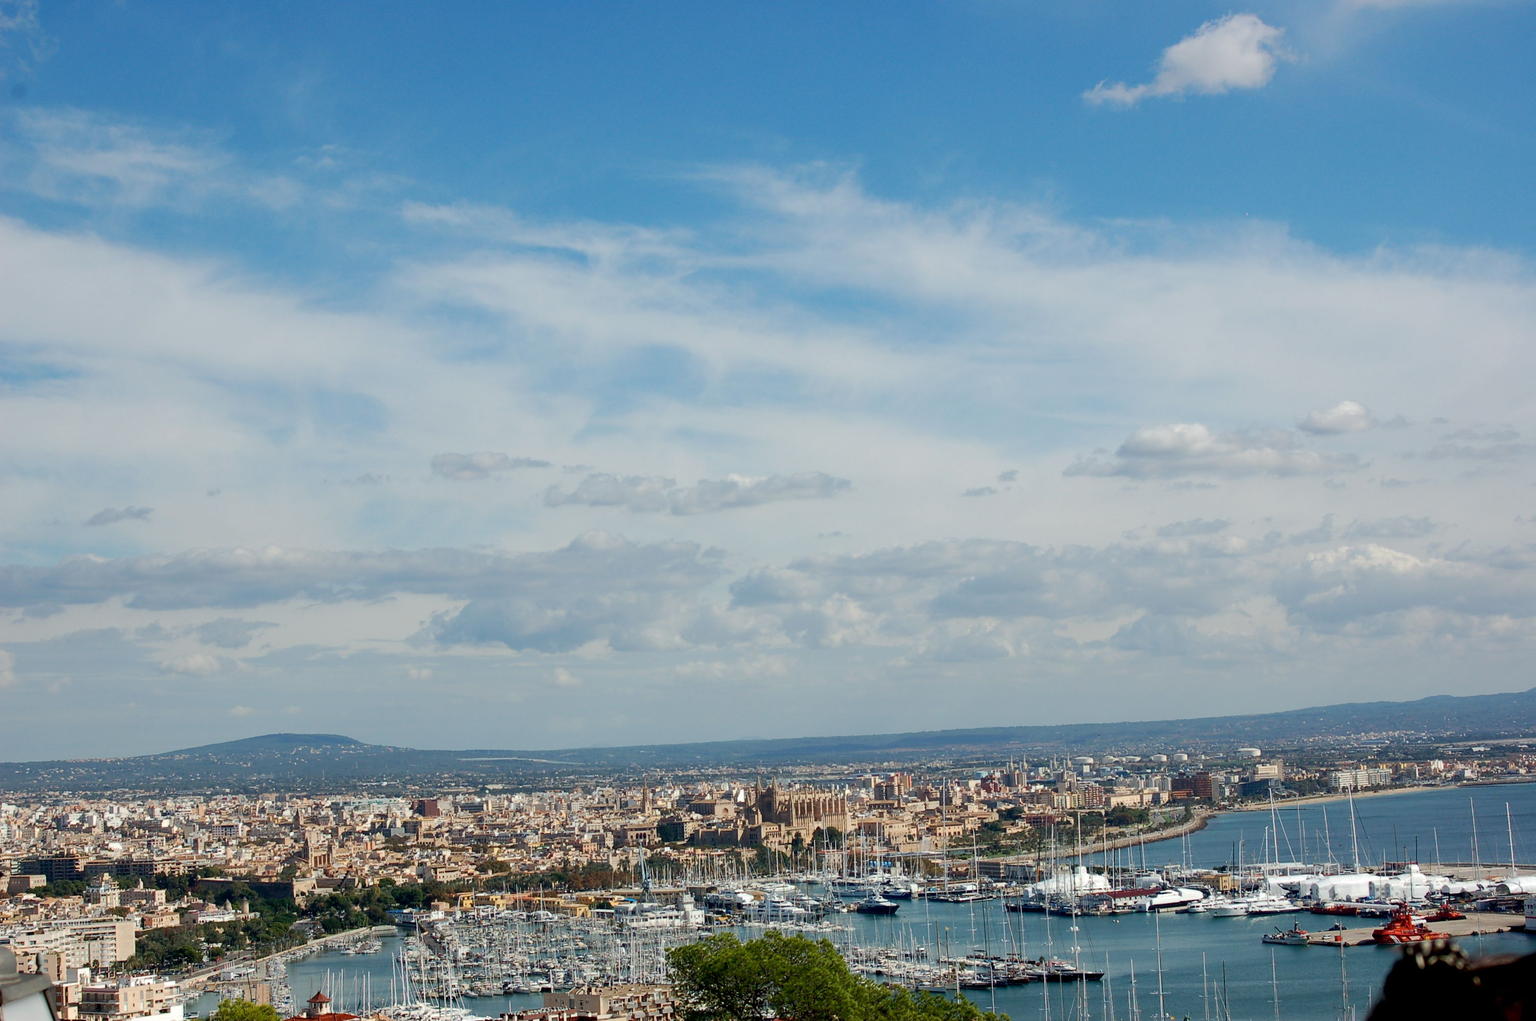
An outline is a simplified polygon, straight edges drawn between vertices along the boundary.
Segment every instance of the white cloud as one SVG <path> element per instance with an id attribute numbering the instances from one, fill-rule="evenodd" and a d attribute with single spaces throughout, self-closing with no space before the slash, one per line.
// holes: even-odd
<path id="1" fill-rule="evenodd" d="M 276 626 L 274 623 L 265 621 L 249 621 L 225 617 L 221 617 L 194 627 L 190 630 L 198 639 L 206 644 L 226 649 L 238 649 L 248 646 L 258 633 Z"/>
<path id="2" fill-rule="evenodd" d="M 633 543 L 621 537 L 593 531 L 558 549 L 533 553 L 508 553 L 461 549 L 368 552 L 296 550 L 277 547 L 190 551 L 172 556 L 158 555 L 112 559 L 93 556 L 72 557 L 52 567 L 0 566 L 0 606 L 53 602 L 63 605 L 99 604 L 118 597 L 134 608 L 163 609 L 258 606 L 299 598 L 324 603 L 370 601 L 401 593 L 438 594 L 460 599 L 513 594 L 567 593 L 573 598 L 591 586 L 625 588 L 641 585 L 692 587 L 713 581 L 720 572 L 716 554 L 692 542 Z"/>
<path id="3" fill-rule="evenodd" d="M 734 508 L 747 507 L 787 500 L 828 499 L 850 488 L 849 480 L 831 476 L 821 472 L 805 472 L 789 475 L 776 475 L 761 477 L 734 475 L 718 480 L 703 480 L 670 496 L 671 513 L 681 515 L 707 513 Z"/>
<path id="4" fill-rule="evenodd" d="M 593 222 L 533 222 L 508 209 L 467 203 L 435 205 L 407 200 L 400 208 L 405 221 L 414 225 L 434 227 L 519 247 L 578 253 L 590 259 L 622 262 L 655 257 L 687 257 L 687 232 L 659 230 L 626 224 L 608 224 Z"/>
<path id="5" fill-rule="evenodd" d="M 6 688 L 14 685 L 16 681 L 14 666 L 15 661 L 13 654 L 6 650 L 0 648 L 0 688 Z"/>
<path id="6" fill-rule="evenodd" d="M 219 672 L 224 665 L 219 657 L 206 653 L 198 652 L 167 658 L 161 661 L 161 667 L 169 673 L 197 676 L 207 676 Z"/>
<path id="7" fill-rule="evenodd" d="M 107 507 L 97 512 L 83 523 L 87 526 L 96 527 L 108 525 L 126 521 L 144 521 L 149 519 L 153 512 L 153 508 L 134 506 L 127 506 L 122 508 Z"/>
<path id="8" fill-rule="evenodd" d="M 1376 425 L 1375 417 L 1366 407 L 1356 401 L 1344 400 L 1330 408 L 1312 411 L 1297 424 L 1300 429 L 1311 434 L 1324 435 L 1365 431 Z"/>
<path id="9" fill-rule="evenodd" d="M 255 709 L 249 706 L 241 705 L 234 705 L 228 711 L 228 715 L 232 717 L 241 718 L 253 715 L 257 712 Z"/>
<path id="10" fill-rule="evenodd" d="M 1026 654 L 1029 650 L 1028 644 L 1015 637 L 1008 629 L 991 620 L 974 621 L 947 621 L 934 629 L 922 639 L 913 658 L 913 662 L 952 663 L 967 663 L 1009 659 Z"/>
<path id="11" fill-rule="evenodd" d="M 1148 653 L 1159 656 L 1181 656 L 1190 653 L 1198 638 L 1188 624 L 1177 618 L 1151 614 L 1144 614 L 1118 630 L 1109 640 L 1110 645 L 1122 650 Z"/>
<path id="12" fill-rule="evenodd" d="M 569 670 L 563 667 L 557 667 L 553 672 L 553 684 L 560 688 L 577 688 L 583 685 L 582 679 Z"/>
<path id="13" fill-rule="evenodd" d="M 1431 518 L 1422 516 L 1400 515 L 1392 517 L 1370 520 L 1355 520 L 1342 533 L 1342 538 L 1351 540 L 1372 539 L 1399 540 L 1425 537 L 1439 530 L 1441 526 Z"/>
<path id="14" fill-rule="evenodd" d="M 409 680 L 419 682 L 427 681 L 432 679 L 434 675 L 434 671 L 428 667 L 413 667 L 406 668 L 406 675 Z"/>
<path id="15" fill-rule="evenodd" d="M 188 188 L 200 193 L 230 165 L 229 157 L 201 140 L 158 134 L 138 124 L 105 118 L 82 110 L 31 110 L 14 114 L 15 129 L 38 159 L 30 178 L 31 187 L 48 196 L 76 200 L 109 200 L 137 206 L 165 200 L 180 201 Z"/>
<path id="16" fill-rule="evenodd" d="M 563 490 L 557 486 L 552 486 L 544 493 L 545 506 L 580 505 L 598 507 L 622 507 L 635 512 L 657 512 L 667 510 L 670 505 L 670 494 L 675 490 L 676 480 L 652 476 L 622 476 L 605 473 L 595 473 L 587 476 L 571 490 Z"/>
<path id="17" fill-rule="evenodd" d="M 1155 77 L 1150 83 L 1134 85 L 1101 82 L 1083 95 L 1092 104 L 1131 106 L 1146 98 L 1200 94 L 1220 94 L 1236 89 L 1258 89 L 1269 83 L 1284 52 L 1278 44 L 1284 30 L 1267 24 L 1252 13 L 1237 13 L 1204 23 L 1196 32 L 1167 48 L 1162 54 Z"/>
<path id="18" fill-rule="evenodd" d="M 1212 535 L 1225 531 L 1232 523 L 1226 519 L 1189 519 L 1166 524 L 1158 528 L 1156 534 L 1163 538 L 1176 538 Z"/>
<path id="19" fill-rule="evenodd" d="M 1523 459 L 1536 453 L 1536 444 L 1518 441 L 1519 434 L 1513 430 L 1458 430 L 1424 453 L 1423 457 L 1433 460 L 1508 461 Z"/>
<path id="20" fill-rule="evenodd" d="M 1426 610 L 1472 617 L 1530 617 L 1536 614 L 1536 577 L 1527 569 L 1516 570 L 1431 557 L 1421 557 L 1376 544 L 1363 544 L 1315 553 L 1277 579 L 1274 592 L 1292 619 L 1326 632 L 1385 617 L 1399 619 L 1406 613 Z"/>
<path id="21" fill-rule="evenodd" d="M 673 668 L 673 675 L 681 679 L 719 681 L 762 680 L 786 677 L 790 674 L 791 664 L 787 659 L 781 656 L 747 654 L 728 660 L 697 660 L 685 662 Z"/>
<path id="22" fill-rule="evenodd" d="M 482 452 L 466 454 L 448 452 L 433 455 L 430 465 L 433 474 L 448 479 L 458 481 L 475 481 L 487 478 L 494 474 L 524 468 L 547 468 L 553 466 L 548 461 L 525 457 L 512 457 L 505 453 L 495 452 Z"/>
<path id="23" fill-rule="evenodd" d="M 599 507 L 623 507 L 634 512 L 667 512 L 680 516 L 702 514 L 789 500 L 828 499 L 849 488 L 850 481 L 820 472 L 756 477 L 733 475 L 717 480 L 702 480 L 692 486 L 678 487 L 674 479 L 649 476 L 620 476 L 602 473 L 590 475 L 568 492 L 554 485 L 545 492 L 545 506 L 581 505 Z"/>
<path id="24" fill-rule="evenodd" d="M 0 60 L 0 83 L 13 73 L 30 71 L 33 65 L 47 56 L 53 45 L 44 33 L 38 16 L 39 6 L 38 0 L 0 0 L 0 56 L 13 55 L 8 59 Z"/>
<path id="25" fill-rule="evenodd" d="M 400 182 L 380 173 L 337 177 L 333 168 L 314 161 L 284 159 L 267 168 L 244 165 L 213 133 L 70 107 L 31 106 L 0 114 L 0 127 L 16 144 L 0 150 L 4 189 L 27 192 L 42 198 L 84 206 L 136 212 L 152 208 L 204 215 L 227 213 L 228 207 L 284 213 L 303 203 L 314 209 L 338 210 L 359 205 L 365 197 L 393 190 Z M 36 57 L 47 54 L 48 40 L 35 30 L 24 36 Z M 4 6 L 16 0 L 0 0 L 0 57 L 7 46 Z"/>
<path id="26" fill-rule="evenodd" d="M 1118 476 L 1142 479 L 1203 475 L 1231 478 L 1259 475 L 1288 476 L 1354 471 L 1362 465 L 1353 455 L 1324 455 L 1300 447 L 1291 434 L 1273 431 L 1257 434 L 1215 432 L 1200 423 L 1182 423 L 1140 429 L 1127 438 L 1113 454 L 1098 454 L 1079 458 L 1064 471 L 1067 476 Z"/>

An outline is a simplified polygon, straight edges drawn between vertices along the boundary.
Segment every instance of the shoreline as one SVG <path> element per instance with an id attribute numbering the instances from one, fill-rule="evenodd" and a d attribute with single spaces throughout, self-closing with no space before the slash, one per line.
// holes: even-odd
<path id="1" fill-rule="evenodd" d="M 1055 861 L 1100 853 L 1121 848 L 1159 842 L 1179 838 L 1203 829 L 1208 825 L 1211 819 L 1221 813 L 1214 811 L 1197 811 L 1192 818 L 1168 828 L 1153 831 L 1126 835 L 1098 841 L 1077 851 L 1065 851 L 1052 855 L 1041 856 L 1041 860 Z"/>
<path id="2" fill-rule="evenodd" d="M 1395 795 L 1447 789 L 1458 789 L 1466 784 L 1448 785 L 1416 785 L 1354 792 L 1352 796 L 1356 801 Z M 1351 800 L 1351 794 L 1347 792 L 1335 794 L 1315 794 L 1275 801 L 1273 807 L 1278 810 L 1296 805 L 1311 805 L 1333 803 Z M 1271 806 L 1267 802 L 1228 807 L 1215 813 L 1269 811 Z"/>

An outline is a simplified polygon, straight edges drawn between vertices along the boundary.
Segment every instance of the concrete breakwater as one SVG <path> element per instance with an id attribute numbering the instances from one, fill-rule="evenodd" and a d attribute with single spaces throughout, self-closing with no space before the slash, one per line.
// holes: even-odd
<path id="1" fill-rule="evenodd" d="M 1165 828 L 1098 840 L 1081 848 L 1061 849 L 1052 854 L 1041 855 L 1041 860 L 1062 860 L 1155 842 L 1178 838 L 1205 828 L 1215 813 L 1197 810 L 1190 819 Z"/>
<path id="2" fill-rule="evenodd" d="M 317 937 L 304 943 L 257 958 L 245 953 L 236 954 L 201 967 L 178 977 L 182 987 L 194 988 L 207 984 L 218 984 L 221 973 L 240 968 L 256 968 L 260 977 L 264 978 L 266 969 L 271 963 L 318 951 L 333 945 L 340 945 L 372 935 L 379 936 L 396 934 L 398 930 L 393 924 L 359 928 Z"/>

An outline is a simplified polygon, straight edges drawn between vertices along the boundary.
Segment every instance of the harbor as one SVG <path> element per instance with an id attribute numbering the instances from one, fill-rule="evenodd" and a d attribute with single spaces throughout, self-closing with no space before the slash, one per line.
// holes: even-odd
<path id="1" fill-rule="evenodd" d="M 358 1013 L 422 1003 L 467 1018 L 538 1007 L 543 992 L 580 985 L 664 981 L 667 949 L 721 931 L 749 939 L 770 928 L 830 940 L 854 970 L 878 981 L 959 995 L 1017 1018 L 1072 1015 L 1229 1017 L 1363 1017 L 1400 950 L 1380 943 L 1374 933 L 1390 924 L 1394 895 L 1430 904 L 1519 904 L 1501 891 L 1536 869 L 1518 862 L 1521 847 L 1536 847 L 1536 787 L 1418 792 L 1380 801 L 1354 815 L 1352 838 L 1346 804 L 1325 827 L 1320 805 L 1211 816 L 1203 830 L 1049 867 L 1031 883 L 915 875 L 896 860 L 868 854 L 858 862 L 864 874 L 805 874 L 615 891 L 596 909 L 559 913 L 552 897 L 533 911 L 484 908 L 422 914 L 365 953 L 343 944 L 287 960 L 284 980 L 297 999 L 323 991 L 343 1009 Z M 1532 952 L 1521 911 L 1475 910 L 1432 924 L 1432 932 L 1453 938 L 1472 956 Z M 1414 840 L 1464 859 L 1475 842 L 1469 821 L 1477 811 L 1486 821 L 1481 850 L 1503 846 L 1510 863 L 1404 864 L 1388 852 Z M 1288 846 L 1332 850 L 1311 867 L 1265 861 Z M 1318 897 L 1320 883 L 1359 884 L 1360 900 L 1344 908 Z M 1451 806 L 1465 806 L 1468 826 L 1455 826 Z M 1186 885 L 1224 876 L 1224 888 Z M 892 909 L 860 911 L 872 897 Z M 1341 866 L 1357 849 L 1364 862 Z"/>
<path id="2" fill-rule="evenodd" d="M 891 917 L 850 913 L 799 931 L 834 942 L 855 969 L 877 980 L 954 992 L 1016 1018 L 1069 1016 L 1076 1004 L 1088 1003 L 1100 1017 L 1156 1016 L 1158 1003 L 1175 1016 L 1254 1017 L 1271 1017 L 1277 1000 L 1285 1018 L 1363 1017 L 1399 951 L 1369 943 L 1369 929 L 1352 928 L 1345 933 L 1347 953 L 1322 947 L 1296 950 L 1266 945 L 1261 937 L 1275 928 L 1272 917 L 1225 918 L 1157 912 L 1075 918 L 1003 911 L 1001 899 L 961 904 L 938 901 L 913 903 Z M 299 999 L 322 990 L 343 1009 L 357 1013 L 419 1001 L 484 1017 L 539 1006 L 541 991 L 583 982 L 613 981 L 657 981 L 665 948 L 719 929 L 628 929 L 610 921 L 585 925 L 545 919 L 537 945 L 544 955 L 529 960 L 546 968 L 503 990 L 487 985 L 489 970 L 467 970 L 431 953 L 413 932 L 386 937 L 374 954 L 349 954 L 329 949 L 288 964 L 287 979 Z M 1454 930 L 1466 950 L 1475 956 L 1530 953 L 1532 937 L 1508 927 L 1524 921 L 1519 915 L 1471 916 Z M 527 920 L 452 922 L 459 962 L 474 959 L 477 940 L 515 942 L 534 931 Z M 1084 972 L 1080 981 L 1012 980 L 1002 962 L 1052 961 Z M 731 927 L 746 939 L 768 925 Z"/>

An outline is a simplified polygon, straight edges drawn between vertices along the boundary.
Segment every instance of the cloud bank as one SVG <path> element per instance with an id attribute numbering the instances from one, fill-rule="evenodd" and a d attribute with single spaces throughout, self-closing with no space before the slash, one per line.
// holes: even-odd
<path id="1" fill-rule="evenodd" d="M 1229 479 L 1257 475 L 1289 476 L 1354 471 L 1362 465 L 1353 455 L 1325 455 L 1300 447 L 1292 435 L 1281 432 L 1219 434 L 1201 423 L 1186 423 L 1144 428 L 1132 434 L 1113 453 L 1083 456 L 1065 469 L 1064 475 L 1147 479 L 1204 476 Z"/>

